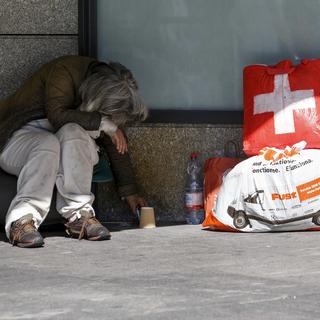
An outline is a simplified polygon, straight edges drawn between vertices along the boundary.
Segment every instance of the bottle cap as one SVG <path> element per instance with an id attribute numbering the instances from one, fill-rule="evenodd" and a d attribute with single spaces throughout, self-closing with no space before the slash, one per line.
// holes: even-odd
<path id="1" fill-rule="evenodd" d="M 193 159 L 198 157 L 198 153 L 193 152 L 192 154 L 191 152 L 190 158 Z"/>

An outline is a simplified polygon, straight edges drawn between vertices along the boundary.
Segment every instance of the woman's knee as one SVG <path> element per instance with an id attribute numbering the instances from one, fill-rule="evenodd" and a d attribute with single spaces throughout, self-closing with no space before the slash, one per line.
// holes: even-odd
<path id="1" fill-rule="evenodd" d="M 72 158 L 87 157 L 91 159 L 94 164 L 98 162 L 99 158 L 98 157 L 98 148 L 94 140 L 85 129 L 84 129 L 79 125 L 75 123 L 69 123 L 60 128 L 56 134 L 60 141 L 61 153 L 66 156 L 67 155 Z"/>
<path id="2" fill-rule="evenodd" d="M 51 133 L 46 133 L 44 134 L 40 134 L 35 140 L 35 148 L 33 148 L 37 151 L 49 151 L 59 155 L 60 152 L 60 145 L 59 141 L 55 135 Z"/>
<path id="3" fill-rule="evenodd" d="M 79 125 L 75 123 L 68 123 L 66 124 L 60 128 L 56 134 L 59 140 L 62 141 L 66 141 L 75 139 L 88 140 L 89 140 L 90 137 L 86 130 Z"/>
<path id="4" fill-rule="evenodd" d="M 54 162 L 59 162 L 60 156 L 60 143 L 56 136 L 54 134 L 50 133 L 42 133 L 35 137 L 34 138 L 32 143 L 30 147 L 30 152 L 28 158 L 29 159 L 31 159 L 35 157 L 39 157 L 40 154 L 49 160 L 49 158 L 52 166 Z"/>

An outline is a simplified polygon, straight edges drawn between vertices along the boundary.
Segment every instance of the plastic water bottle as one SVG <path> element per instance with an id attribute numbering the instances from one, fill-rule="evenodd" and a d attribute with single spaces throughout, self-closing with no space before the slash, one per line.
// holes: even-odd
<path id="1" fill-rule="evenodd" d="M 203 187 L 202 168 L 200 162 L 198 158 L 198 154 L 192 153 L 189 160 L 187 168 L 187 178 L 185 192 L 185 216 L 187 224 L 198 224 L 202 223 L 204 219 L 203 192 Z"/>

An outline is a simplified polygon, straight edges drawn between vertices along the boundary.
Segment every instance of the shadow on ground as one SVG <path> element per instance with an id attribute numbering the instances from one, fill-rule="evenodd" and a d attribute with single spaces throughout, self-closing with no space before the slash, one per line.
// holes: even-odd
<path id="1" fill-rule="evenodd" d="M 57 237 L 69 238 L 65 232 L 65 227 L 61 222 L 60 224 L 46 225 L 40 226 L 39 230 L 41 234 L 44 238 Z M 107 227 L 109 231 L 113 233 L 118 232 L 129 230 L 139 229 L 139 224 L 138 220 L 133 222 L 119 222 L 101 223 L 106 227 Z M 4 227 L 3 225 L 0 225 L 0 242 L 9 242 L 5 234 Z M 182 225 L 185 223 L 170 223 L 167 222 L 163 223 L 157 223 L 157 228 L 166 227 L 177 225 Z"/>

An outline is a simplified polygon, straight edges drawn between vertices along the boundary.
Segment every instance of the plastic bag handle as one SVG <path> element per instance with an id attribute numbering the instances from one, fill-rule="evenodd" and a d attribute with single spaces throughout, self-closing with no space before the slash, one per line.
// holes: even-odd
<path id="1" fill-rule="evenodd" d="M 237 142 L 233 140 L 229 140 L 225 143 L 224 148 L 224 156 L 227 157 L 236 158 L 240 158 L 240 148 L 238 142 Z M 230 148 L 231 146 L 234 150 L 234 152 L 233 153 Z"/>

